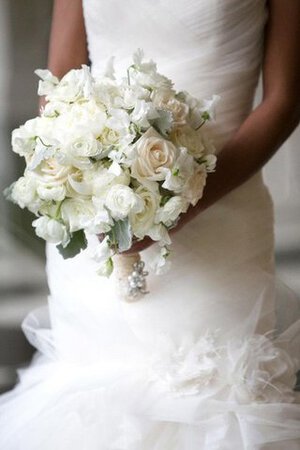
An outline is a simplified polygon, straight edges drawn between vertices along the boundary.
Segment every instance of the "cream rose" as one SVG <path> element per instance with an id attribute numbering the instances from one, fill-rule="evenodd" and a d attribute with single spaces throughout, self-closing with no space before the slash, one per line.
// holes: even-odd
<path id="1" fill-rule="evenodd" d="M 149 128 L 145 134 L 136 142 L 136 150 L 137 154 L 132 166 L 132 176 L 142 182 L 145 180 L 150 180 L 157 181 L 165 179 L 165 171 L 162 169 L 170 169 L 173 165 L 177 155 L 177 150 L 173 143 L 162 138 L 153 128 Z"/>

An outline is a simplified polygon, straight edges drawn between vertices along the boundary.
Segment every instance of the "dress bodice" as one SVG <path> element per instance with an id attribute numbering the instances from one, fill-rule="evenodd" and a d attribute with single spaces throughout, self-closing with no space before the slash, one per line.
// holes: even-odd
<path id="1" fill-rule="evenodd" d="M 102 1 L 98 0 L 83 0 L 90 58 L 94 73 L 100 73 L 111 56 L 115 55 L 115 66 L 117 74 L 127 67 L 133 52 L 139 47 L 144 50 L 146 59 L 154 59 L 157 63 L 159 71 L 172 79 L 178 90 L 188 90 L 191 94 L 201 97 L 209 96 L 215 93 L 221 95 L 222 100 L 219 110 L 219 121 L 216 135 L 220 146 L 229 135 L 235 130 L 251 109 L 254 93 L 258 78 L 262 53 L 264 28 L 268 13 L 265 0 L 127 0 L 126 2 L 119 0 Z"/>

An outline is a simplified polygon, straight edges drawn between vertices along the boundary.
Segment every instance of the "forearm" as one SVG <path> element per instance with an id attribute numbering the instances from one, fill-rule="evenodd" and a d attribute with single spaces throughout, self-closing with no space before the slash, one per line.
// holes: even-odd
<path id="1" fill-rule="evenodd" d="M 248 117 L 234 135 L 226 144 L 218 156 L 216 171 L 208 176 L 203 198 L 198 203 L 195 207 L 191 207 L 183 217 L 180 223 L 180 227 L 190 220 L 196 215 L 216 202 L 225 195 L 242 184 L 264 166 L 264 165 L 281 145 L 297 125 L 299 121 L 299 108 L 291 102 L 287 105 L 285 102 L 274 99 L 267 99 L 260 104 Z"/>

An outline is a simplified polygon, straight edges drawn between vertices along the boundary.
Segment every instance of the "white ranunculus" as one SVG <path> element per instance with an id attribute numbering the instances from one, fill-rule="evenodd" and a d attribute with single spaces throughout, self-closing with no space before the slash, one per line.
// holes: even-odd
<path id="1" fill-rule="evenodd" d="M 181 213 L 184 209 L 185 203 L 181 196 L 175 196 L 173 197 L 172 197 L 167 201 L 165 205 L 158 209 L 155 219 L 156 223 L 162 222 L 163 223 L 168 227 L 170 227 L 177 219 Z"/>
<path id="2" fill-rule="evenodd" d="M 69 144 L 69 150 L 75 157 L 79 156 L 80 157 L 94 157 L 100 154 L 101 150 L 99 147 L 97 140 L 91 135 L 90 135 L 84 134 L 86 135 L 81 135 L 77 137 L 71 142 Z"/>
<path id="3" fill-rule="evenodd" d="M 31 212 L 36 213 L 41 205 L 41 200 L 38 198 L 36 188 L 36 183 L 34 179 L 30 174 L 25 172 L 24 176 L 19 178 L 13 185 L 10 192 L 10 197 L 12 201 L 16 203 L 22 208 L 27 207 Z"/>
<path id="4" fill-rule="evenodd" d="M 32 222 L 33 227 L 35 227 L 36 234 L 48 242 L 57 244 L 61 244 L 65 247 L 69 241 L 69 236 L 65 225 L 58 221 L 54 219 L 50 218 L 46 216 L 42 216 Z"/>
<path id="5" fill-rule="evenodd" d="M 112 186 L 108 192 L 105 202 L 105 204 L 111 213 L 112 217 L 117 220 L 119 219 L 123 219 L 131 213 L 136 213 L 140 212 L 143 208 L 143 200 L 129 187 L 121 184 L 117 184 Z"/>
<path id="6" fill-rule="evenodd" d="M 140 197 L 143 201 L 143 209 L 139 212 L 130 214 L 130 221 L 132 228 L 134 235 L 139 238 L 143 238 L 154 225 L 154 221 L 155 215 L 159 207 L 160 200 L 160 196 L 158 191 L 151 191 L 141 186 L 135 191 Z"/>
<path id="7" fill-rule="evenodd" d="M 75 168 L 83 170 L 91 169 L 94 163 L 90 158 L 94 158 L 101 154 L 102 150 L 101 146 L 97 140 L 90 134 L 84 134 L 77 136 L 73 136 L 72 139 L 65 143 L 61 153 L 58 157 L 64 165 L 74 166 Z"/>
<path id="8" fill-rule="evenodd" d="M 165 179 L 165 173 L 163 169 L 172 168 L 176 159 L 177 153 L 177 149 L 172 142 L 162 138 L 153 128 L 149 128 L 145 134 L 136 142 L 136 157 L 132 165 L 132 176 L 140 181 L 141 183 L 145 180 L 159 181 Z"/>
<path id="9" fill-rule="evenodd" d="M 170 138 L 174 144 L 178 147 L 186 147 L 189 153 L 196 158 L 200 158 L 204 153 L 205 149 L 200 132 L 198 132 L 188 125 L 177 127 L 172 130 L 170 134 Z"/>
<path id="10" fill-rule="evenodd" d="M 206 183 L 207 173 L 204 167 L 198 166 L 197 170 L 195 170 L 194 174 L 189 178 L 185 186 L 182 194 L 185 199 L 194 206 L 195 206 L 202 196 L 204 188 Z"/>
<path id="11" fill-rule="evenodd" d="M 78 198 L 65 199 L 61 206 L 61 216 L 63 220 L 68 226 L 70 232 L 74 232 L 87 227 L 92 223 L 94 219 L 96 214 L 94 206 L 90 199 L 77 197 Z"/>

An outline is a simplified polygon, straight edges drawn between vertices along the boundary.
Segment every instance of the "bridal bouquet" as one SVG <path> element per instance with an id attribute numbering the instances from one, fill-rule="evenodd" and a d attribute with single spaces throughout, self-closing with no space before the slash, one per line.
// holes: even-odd
<path id="1" fill-rule="evenodd" d="M 208 173 L 214 170 L 216 161 L 212 144 L 205 137 L 203 131 L 205 123 L 214 118 L 214 111 L 218 96 L 213 96 L 210 100 L 196 99 L 186 92 L 175 92 L 171 80 L 157 72 L 156 64 L 151 60 L 144 63 L 142 50 L 138 50 L 133 56 L 133 61 L 122 79 L 116 79 L 114 75 L 113 58 L 109 61 L 102 77 L 94 77 L 87 66 L 68 72 L 60 81 L 47 70 L 36 70 L 40 78 L 38 94 L 46 97 L 47 102 L 39 117 L 30 120 L 12 133 L 12 150 L 25 158 L 26 166 L 24 173 L 8 190 L 9 197 L 22 208 L 26 207 L 38 217 L 33 222 L 37 236 L 56 244 L 64 257 L 72 257 L 86 247 L 86 234 L 102 234 L 104 237 L 96 252 L 102 274 L 109 275 L 113 268 L 112 256 L 130 248 L 133 240 L 139 240 L 147 236 L 160 244 L 160 256 L 157 267 L 162 267 L 169 252 L 170 239 L 168 230 L 176 225 L 177 219 L 201 198 Z"/>

